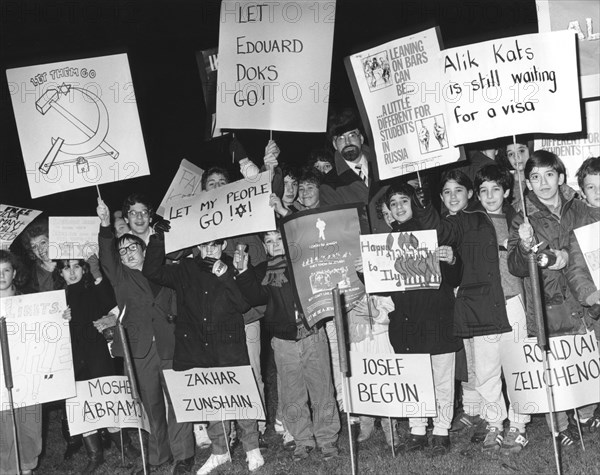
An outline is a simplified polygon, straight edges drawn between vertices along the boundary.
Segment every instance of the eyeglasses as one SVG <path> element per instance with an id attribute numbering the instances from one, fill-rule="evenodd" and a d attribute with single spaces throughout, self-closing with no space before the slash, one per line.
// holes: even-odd
<path id="1" fill-rule="evenodd" d="M 361 133 L 357 130 L 353 130 L 343 134 L 344 135 L 336 136 L 335 139 L 336 145 L 340 145 L 347 142 L 352 141 L 359 140 L 360 134 Z"/>
<path id="2" fill-rule="evenodd" d="M 129 210 L 128 212 L 128 216 L 131 217 L 138 217 L 145 218 L 149 216 L 149 214 L 148 210 L 137 211 L 133 210 Z"/>
<path id="3" fill-rule="evenodd" d="M 129 252 L 134 252 L 138 250 L 139 244 L 137 243 L 132 243 L 128 245 L 120 248 L 119 249 L 119 254 L 122 256 L 126 255 Z"/>

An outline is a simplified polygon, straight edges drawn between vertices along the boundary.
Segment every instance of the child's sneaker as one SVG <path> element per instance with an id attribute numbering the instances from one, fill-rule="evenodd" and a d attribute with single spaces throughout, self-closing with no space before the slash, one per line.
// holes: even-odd
<path id="1" fill-rule="evenodd" d="M 461 432 L 483 424 L 484 422 L 482 418 L 478 415 L 472 416 L 469 415 L 464 412 L 460 412 L 454 420 L 450 429 L 448 430 L 451 432 Z"/>
<path id="2" fill-rule="evenodd" d="M 248 464 L 248 468 L 250 472 L 254 471 L 263 466 L 265 462 L 262 456 L 259 448 L 248 451 L 246 454 L 246 460 Z"/>
<path id="3" fill-rule="evenodd" d="M 600 416 L 595 415 L 585 420 L 580 420 L 579 422 L 582 429 L 582 432 L 585 428 L 586 429 L 591 433 L 593 433 L 599 430 L 600 430 Z"/>
<path id="4" fill-rule="evenodd" d="M 207 433 L 206 424 L 194 424 L 194 434 L 197 447 L 202 450 L 210 447 L 212 443 Z"/>
<path id="5" fill-rule="evenodd" d="M 229 455 L 227 454 L 219 454 L 221 455 L 212 454 L 202 467 L 197 471 L 197 475 L 206 475 L 218 467 L 230 461 Z"/>
<path id="6" fill-rule="evenodd" d="M 499 450 L 503 442 L 502 430 L 498 427 L 488 426 L 487 429 L 487 434 L 483 442 L 482 450 L 485 452 L 491 452 Z"/>
<path id="7" fill-rule="evenodd" d="M 577 431 L 573 431 L 569 428 L 568 428 L 558 433 L 557 439 L 559 444 L 566 447 L 574 445 L 581 440 Z"/>
<path id="8" fill-rule="evenodd" d="M 501 448 L 504 455 L 514 454 L 518 454 L 529 442 L 526 432 L 520 432 L 518 428 L 514 427 L 510 427 L 503 440 Z"/>
<path id="9" fill-rule="evenodd" d="M 283 444 L 284 450 L 295 450 L 296 446 L 296 445 L 295 441 L 293 437 L 289 432 L 289 431 L 285 430 L 283 434 Z"/>

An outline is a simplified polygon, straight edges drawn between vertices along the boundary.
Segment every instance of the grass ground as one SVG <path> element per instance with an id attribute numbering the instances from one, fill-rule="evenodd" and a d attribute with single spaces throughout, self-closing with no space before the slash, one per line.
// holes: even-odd
<path id="1" fill-rule="evenodd" d="M 355 443 L 355 454 L 357 462 L 357 474 L 411 474 L 531 474 L 556 474 L 554 454 L 550 434 L 543 416 L 534 416 L 528 428 L 530 443 L 519 456 L 506 457 L 481 453 L 480 446 L 471 445 L 469 434 L 451 435 L 452 448 L 449 454 L 434 458 L 428 450 L 421 453 L 399 454 L 394 458 L 386 444 L 382 430 L 379 426 L 370 439 L 359 445 Z M 290 452 L 283 450 L 281 439 L 269 425 L 266 436 L 269 447 L 263 451 L 266 465 L 257 471 L 257 475 L 307 475 L 311 474 L 340 475 L 351 474 L 351 469 L 348 430 L 344 419 L 339 442 L 340 456 L 327 462 L 323 461 L 318 453 L 312 452 L 306 461 L 294 463 Z M 48 406 L 46 415 L 44 451 L 36 474 L 79 474 L 87 463 L 84 448 L 69 462 L 62 461 L 65 444 L 60 433 L 60 406 Z M 562 449 L 562 470 L 564 475 L 600 475 L 600 432 L 584 434 L 585 451 L 579 446 Z M 98 475 L 123 475 L 131 473 L 131 467 L 124 467 L 121 463 L 120 455 L 114 447 L 104 453 L 106 461 L 98 471 Z M 271 418 L 276 404 L 275 371 L 272 359 L 265 362 L 267 411 Z M 239 447 L 233 452 L 233 461 L 213 472 L 219 475 L 248 473 L 244 451 Z M 210 454 L 210 449 L 196 452 L 195 470 L 201 467 Z M 171 474 L 172 467 L 165 467 L 155 474 Z M 407 423 L 403 422 L 400 430 L 401 436 L 406 435 Z M 132 431 L 132 437 L 138 434 Z"/>

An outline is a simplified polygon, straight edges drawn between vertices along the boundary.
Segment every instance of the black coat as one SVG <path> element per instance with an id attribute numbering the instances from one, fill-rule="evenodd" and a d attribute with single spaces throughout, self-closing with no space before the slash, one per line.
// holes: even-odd
<path id="1" fill-rule="evenodd" d="M 66 287 L 66 300 L 71 310 L 71 320 L 69 324 L 70 329 L 75 379 L 79 381 L 116 374 L 113 360 L 110 355 L 106 341 L 101 333 L 94 327 L 93 322 L 105 315 L 115 306 L 116 302 L 113 291 L 107 279 L 96 285 L 92 283 L 90 287 L 86 287 L 83 280 L 79 282 Z"/>
<path id="2" fill-rule="evenodd" d="M 440 261 L 440 267 L 442 274 L 442 281 L 439 289 L 435 290 L 429 289 L 395 292 L 390 294 L 396 309 L 390 313 L 389 335 L 390 341 L 396 353 L 426 353 L 435 355 L 455 352 L 462 348 L 462 340 L 454 335 L 454 297 L 453 288 L 459 285 L 461 278 L 461 262 L 458 258 L 454 266 Z M 401 224 L 394 222 L 394 232 L 405 232 L 419 230 L 419 224 L 413 219 Z"/>
<path id="3" fill-rule="evenodd" d="M 512 328 L 508 322 L 505 299 L 502 287 L 499 263 L 499 249 L 494 225 L 480 203 L 475 203 L 464 210 L 441 220 L 437 226 L 438 239 L 439 245 L 449 245 L 456 249 L 463 262 L 462 280 L 457 295 L 455 305 L 455 335 L 465 338 L 510 332 Z M 515 212 L 510 206 L 505 212 L 509 227 L 514 218 Z"/>
<path id="4" fill-rule="evenodd" d="M 228 265 L 227 273 L 218 277 L 203 268 L 201 257 L 183 259 L 177 264 L 164 265 L 164 240 L 153 234 L 146 252 L 143 273 L 148 279 L 159 284 L 176 290 L 178 312 L 175 325 L 175 349 L 173 361 L 173 370 L 180 371 L 195 368 L 204 368 L 249 365 L 249 359 L 246 344 L 245 328 L 242 314 L 249 310 L 250 306 L 242 296 L 233 278 L 233 266 L 230 258 L 224 254 L 220 259 Z"/>

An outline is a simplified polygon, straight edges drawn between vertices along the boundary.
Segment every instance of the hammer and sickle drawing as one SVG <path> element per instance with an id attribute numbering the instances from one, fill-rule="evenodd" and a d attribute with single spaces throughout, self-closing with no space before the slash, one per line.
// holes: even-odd
<path id="1" fill-rule="evenodd" d="M 87 90 L 64 83 L 57 88 L 48 89 L 36 102 L 36 108 L 43 116 L 52 108 L 85 135 L 88 139 L 78 143 L 67 144 L 62 137 L 51 138 L 52 145 L 39 167 L 40 172 L 47 174 L 54 164 L 58 165 L 70 162 L 75 162 L 79 172 L 88 171 L 87 159 L 96 158 L 102 156 L 109 156 L 116 160 L 120 153 L 105 141 L 109 128 L 109 116 L 105 105 L 98 96 Z M 98 122 L 95 130 L 87 125 L 61 105 L 58 101 L 72 91 L 76 91 L 95 104 L 98 112 Z M 78 157 L 74 159 L 54 163 L 59 152 Z M 93 155 L 87 155 L 99 148 L 104 152 Z"/>

